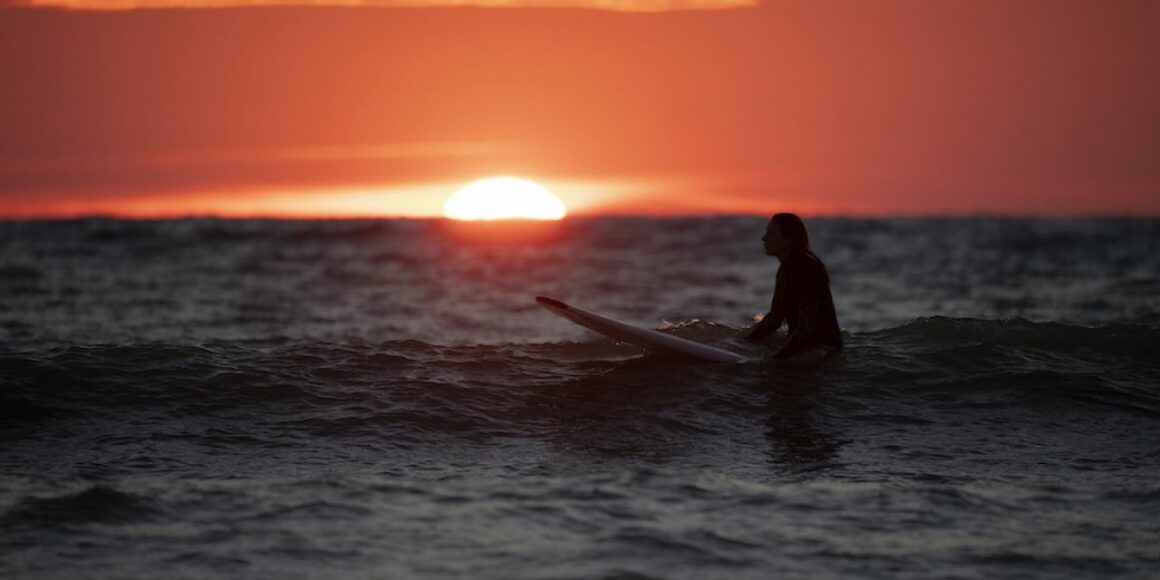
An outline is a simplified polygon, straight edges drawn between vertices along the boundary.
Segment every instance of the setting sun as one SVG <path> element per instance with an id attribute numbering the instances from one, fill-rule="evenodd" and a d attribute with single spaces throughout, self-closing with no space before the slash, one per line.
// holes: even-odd
<path id="1" fill-rule="evenodd" d="M 511 177 L 494 177 L 476 181 L 462 188 L 448 198 L 444 206 L 444 215 L 448 218 L 462 220 L 490 220 L 513 219 L 555 220 L 563 218 L 568 211 L 556 195 L 542 186 L 526 179 Z"/>

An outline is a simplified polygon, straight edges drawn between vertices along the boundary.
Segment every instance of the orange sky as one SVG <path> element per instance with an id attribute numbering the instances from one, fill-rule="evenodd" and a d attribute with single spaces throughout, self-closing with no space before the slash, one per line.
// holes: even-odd
<path id="1" fill-rule="evenodd" d="M 227 215 L 434 215 L 456 187 L 477 178 L 506 173 L 535 179 L 557 191 L 575 213 L 683 214 L 800 212 L 815 214 L 1160 214 L 1160 1 L 1016 0 L 835 0 L 772 2 L 693 0 L 434 0 L 240 2 L 266 6 L 222 8 L 233 0 L 33 0 L 0 2 L 0 217 L 112 214 L 136 216 Z M 140 5 L 182 5 L 190 9 L 121 9 Z M 28 4 L 99 8 L 86 10 L 21 7 Z"/>

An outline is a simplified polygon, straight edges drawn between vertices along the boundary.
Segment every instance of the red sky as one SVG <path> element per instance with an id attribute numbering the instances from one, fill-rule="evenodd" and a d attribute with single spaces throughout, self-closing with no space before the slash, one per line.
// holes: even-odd
<path id="1" fill-rule="evenodd" d="M 471 2 L 510 7 L 446 7 L 450 0 L 381 0 L 371 7 L 278 5 L 255 7 L 110 10 L 168 0 L 59 1 L 102 10 L 35 8 L 0 1 L 0 217 L 112 214 L 140 216 L 218 215 L 433 215 L 457 187 L 477 178 L 506 173 L 535 179 L 555 190 L 576 213 L 770 213 L 789 209 L 812 214 L 1160 214 L 1160 1 L 984 0 L 829 0 L 791 2 L 604 0 Z"/>

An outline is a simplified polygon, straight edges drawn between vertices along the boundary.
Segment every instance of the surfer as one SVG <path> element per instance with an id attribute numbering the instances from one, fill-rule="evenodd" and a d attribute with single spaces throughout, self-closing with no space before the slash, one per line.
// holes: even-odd
<path id="1" fill-rule="evenodd" d="M 762 239 L 766 254 L 777 258 L 780 262 L 770 310 L 745 338 L 751 341 L 758 341 L 777 331 L 784 322 L 788 327 L 786 341 L 774 355 L 775 359 L 791 364 L 815 364 L 843 347 L 825 264 L 812 251 L 807 231 L 801 218 L 791 213 L 778 213 L 771 218 Z"/>

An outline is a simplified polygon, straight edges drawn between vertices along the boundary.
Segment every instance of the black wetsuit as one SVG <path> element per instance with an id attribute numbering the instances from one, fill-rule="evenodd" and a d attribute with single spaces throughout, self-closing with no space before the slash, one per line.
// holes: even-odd
<path id="1" fill-rule="evenodd" d="M 809 347 L 818 346 L 841 348 L 842 342 L 829 283 L 829 277 L 824 265 L 816 256 L 807 251 L 798 251 L 783 259 L 777 273 L 775 289 L 770 311 L 746 338 L 758 340 L 774 332 L 785 322 L 788 326 L 788 338 L 782 348 L 775 354 L 775 358 L 789 358 Z"/>

